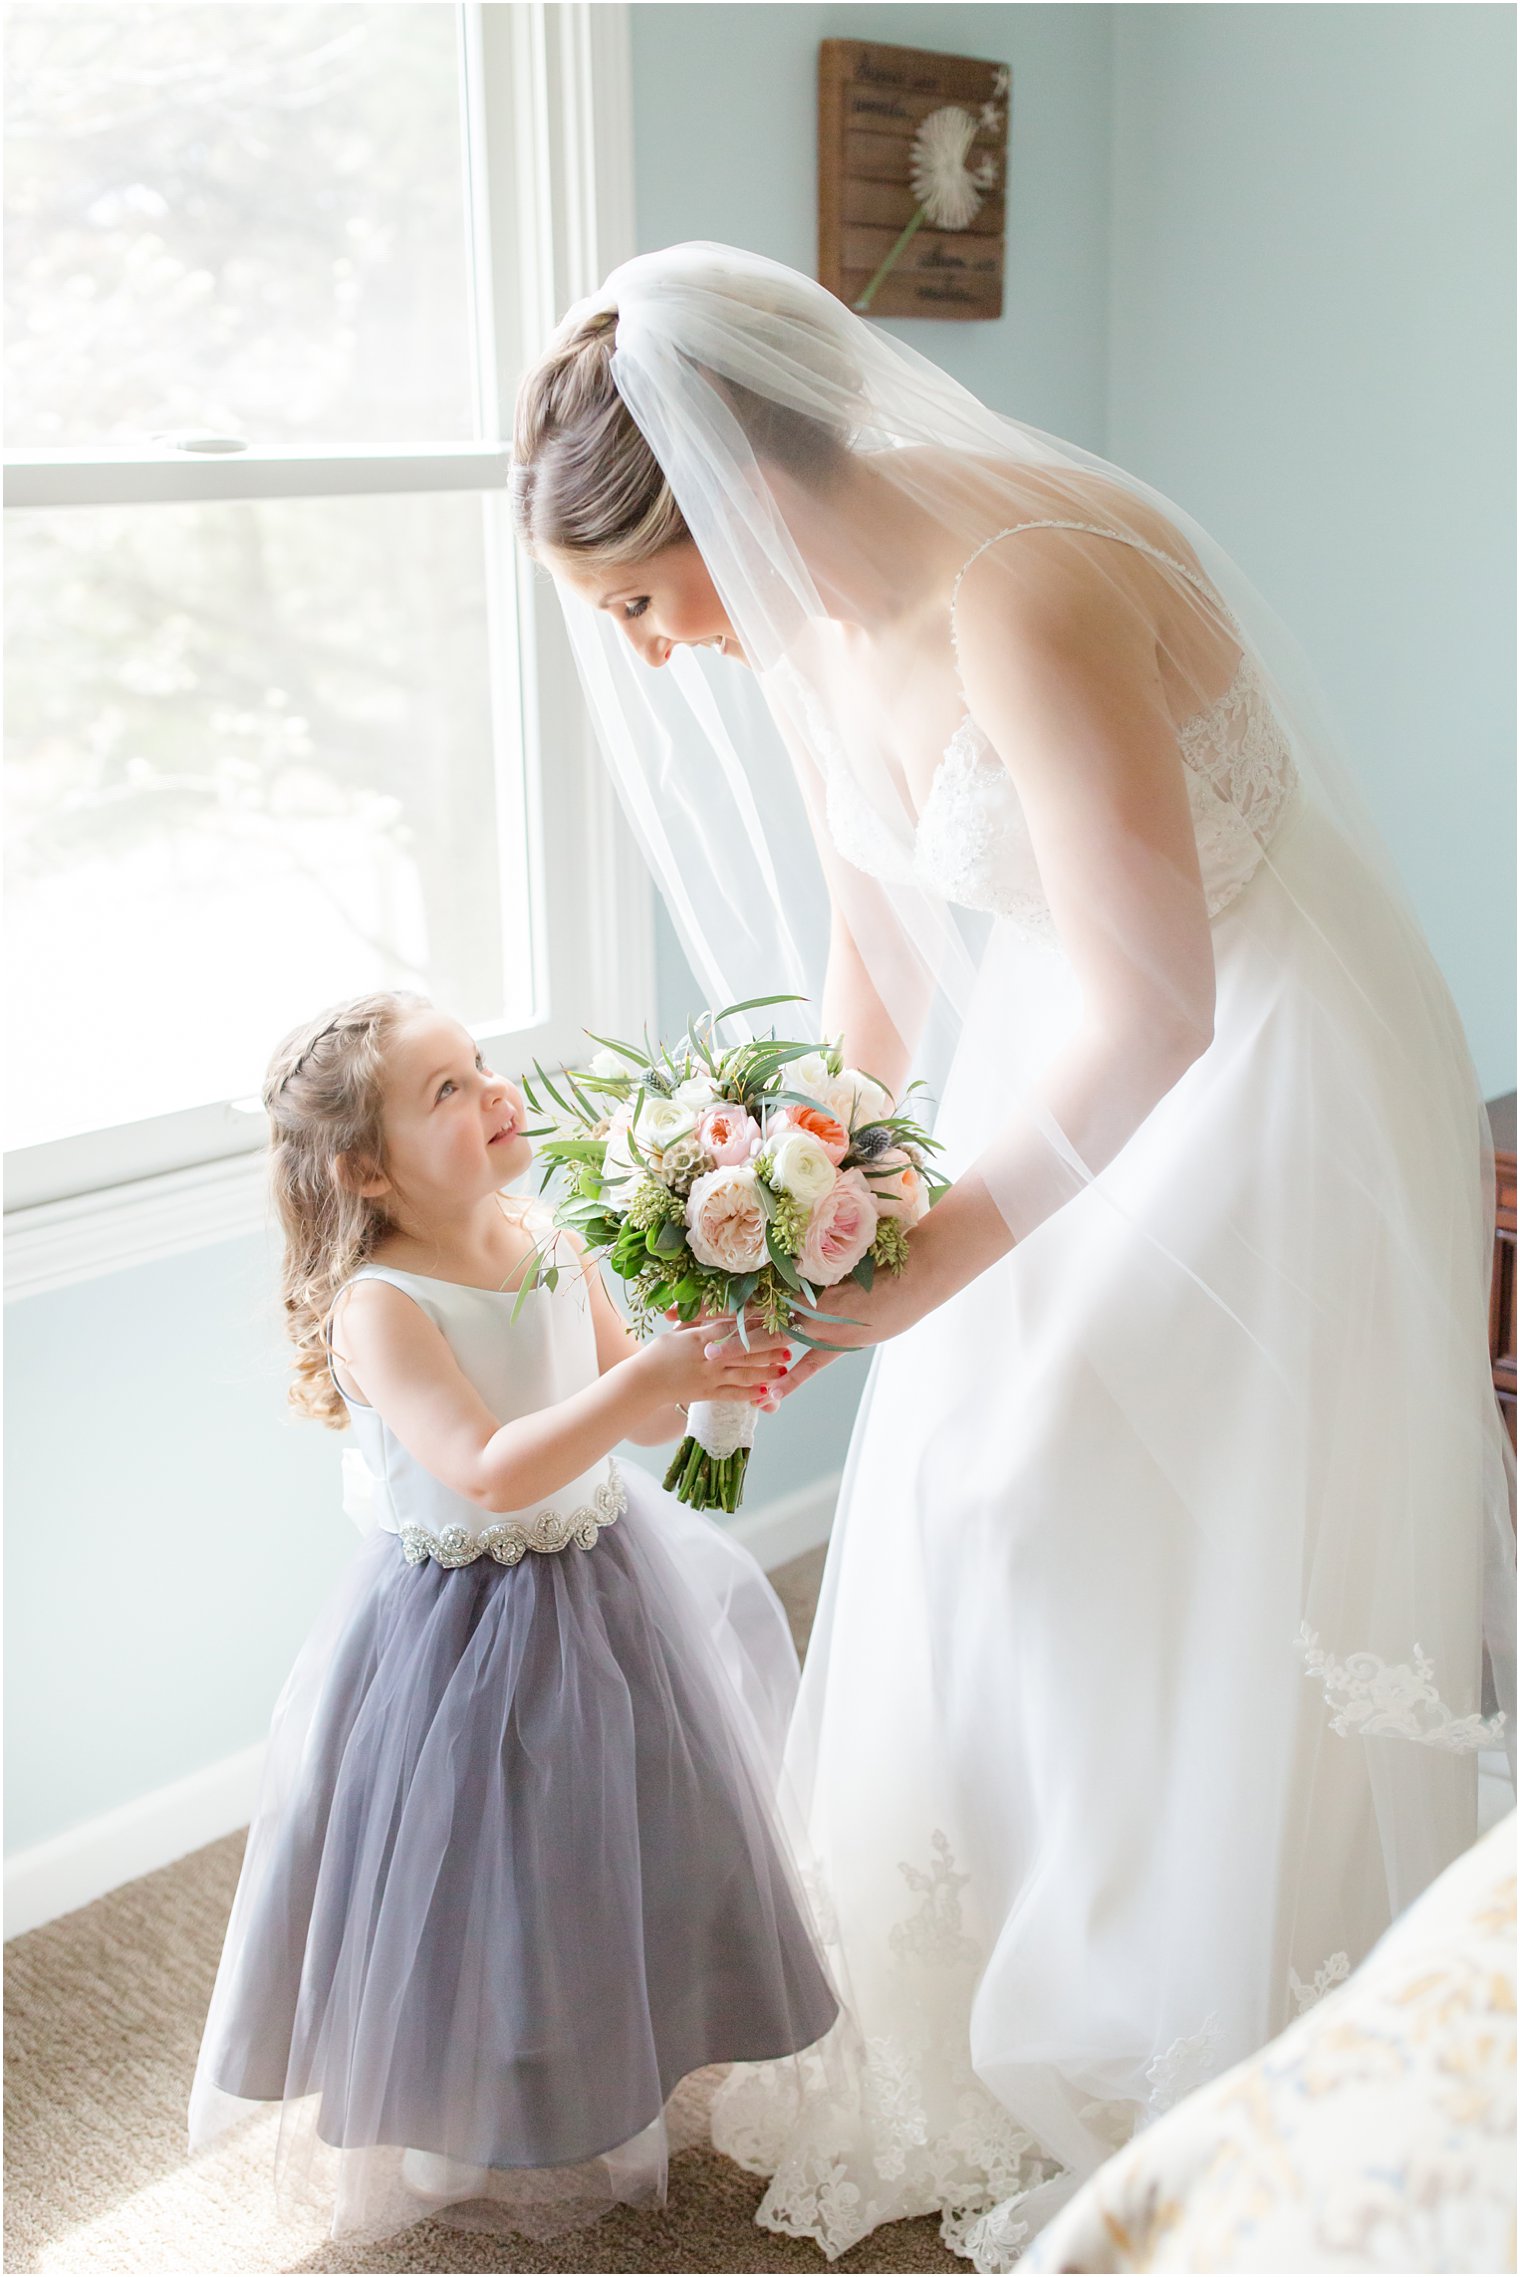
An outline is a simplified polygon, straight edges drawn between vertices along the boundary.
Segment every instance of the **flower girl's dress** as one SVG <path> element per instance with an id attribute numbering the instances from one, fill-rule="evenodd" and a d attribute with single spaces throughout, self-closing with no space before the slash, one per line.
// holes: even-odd
<path id="1" fill-rule="evenodd" d="M 280 2177 L 332 2203 L 334 2232 L 381 2232 L 439 2210 L 463 2224 L 553 2231 L 661 2187 L 666 2154 L 664 2103 L 683 2076 L 713 2062 L 785 2055 L 819 2039 L 837 2009 L 796 1895 L 768 1798 L 797 1668 L 781 1608 L 748 1553 L 649 1481 L 604 1459 L 543 1506 L 491 1518 L 432 1478 L 369 1408 L 349 1402 L 379 1521 L 282 1693 L 191 2100 L 193 2145 L 257 2104 L 282 2103 Z M 572 1395 L 598 1372 L 592 1319 L 579 1270 L 524 1299 L 417 1275 L 372 1267 L 433 1319 L 493 1414 L 505 1422 Z"/>

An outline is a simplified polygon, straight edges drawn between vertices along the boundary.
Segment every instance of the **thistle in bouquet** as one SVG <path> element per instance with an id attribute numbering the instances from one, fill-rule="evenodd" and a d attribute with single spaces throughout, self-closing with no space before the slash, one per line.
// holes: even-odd
<path id="1" fill-rule="evenodd" d="M 850 1280 L 869 1290 L 877 1271 L 901 1272 L 912 1229 L 947 1182 L 931 1166 L 935 1146 L 913 1108 L 914 1084 L 900 1106 L 870 1074 L 844 1066 L 839 1046 L 765 1036 L 725 1045 L 719 1032 L 731 1019 L 800 999 L 782 994 L 700 1014 L 674 1046 L 591 1037 L 600 1048 L 588 1065 L 552 1079 L 536 1065 L 538 1091 L 523 1082 L 535 1112 L 552 1111 L 557 1119 L 534 1132 L 546 1186 L 555 1188 L 555 1223 L 574 1230 L 623 1282 L 635 1331 L 647 1336 L 665 1319 L 725 1318 L 746 1347 L 751 1323 L 820 1349 L 837 1349 L 815 1333 L 819 1292 Z M 758 1413 L 749 1402 L 695 1402 L 665 1484 L 692 1506 L 733 1512 L 739 1505 Z"/>

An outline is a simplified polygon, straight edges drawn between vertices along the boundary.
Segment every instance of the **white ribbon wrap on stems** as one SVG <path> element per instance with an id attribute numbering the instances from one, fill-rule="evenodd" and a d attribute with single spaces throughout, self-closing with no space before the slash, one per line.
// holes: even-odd
<path id="1" fill-rule="evenodd" d="M 753 1403 L 746 1401 L 699 1401 L 691 1404 L 687 1415 L 688 1433 L 712 1458 L 722 1459 L 740 1450 L 752 1448 L 759 1410 Z"/>

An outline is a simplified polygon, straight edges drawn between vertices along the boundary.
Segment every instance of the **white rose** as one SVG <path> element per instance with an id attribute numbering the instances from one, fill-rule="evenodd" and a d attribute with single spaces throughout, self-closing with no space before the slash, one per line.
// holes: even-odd
<path id="1" fill-rule="evenodd" d="M 685 1209 L 690 1249 L 700 1263 L 734 1275 L 758 1271 L 766 1261 L 766 1215 L 754 1171 L 746 1165 L 722 1167 L 699 1177 L 693 1184 Z"/>
<path id="2" fill-rule="evenodd" d="M 699 1114 L 716 1101 L 719 1095 L 718 1088 L 708 1075 L 697 1074 L 685 1079 L 674 1088 L 673 1099 L 690 1107 Z"/>
<path id="3" fill-rule="evenodd" d="M 830 1113 L 852 1130 L 880 1120 L 892 1112 L 893 1099 L 878 1082 L 857 1070 L 846 1069 L 836 1078 L 831 1078 L 829 1096 L 825 1103 Z"/>
<path id="4" fill-rule="evenodd" d="M 801 1093 L 821 1106 L 825 1105 L 827 1089 L 833 1081 L 824 1054 L 815 1052 L 787 1064 L 780 1072 L 780 1080 L 787 1090 Z"/>
<path id="5" fill-rule="evenodd" d="M 631 1105 L 626 1100 L 619 1103 L 610 1120 L 603 1162 L 604 1191 L 609 1200 L 618 1201 L 620 1189 L 626 1190 L 644 1174 L 634 1160 L 629 1145 L 629 1131 L 632 1113 Z"/>
<path id="6" fill-rule="evenodd" d="M 803 1130 L 787 1129 L 769 1149 L 771 1169 L 769 1181 L 773 1188 L 784 1191 L 805 1208 L 811 1209 L 834 1184 L 836 1171 L 828 1153 L 817 1138 Z"/>
<path id="7" fill-rule="evenodd" d="M 696 1115 L 690 1107 L 674 1099 L 645 1094 L 639 1106 L 634 1126 L 635 1139 L 643 1152 L 659 1151 L 692 1134 L 696 1126 Z"/>
<path id="8" fill-rule="evenodd" d="M 628 1076 L 630 1069 L 618 1054 L 605 1047 L 596 1053 L 589 1063 L 588 1072 L 592 1076 L 605 1079 L 614 1079 Z"/>

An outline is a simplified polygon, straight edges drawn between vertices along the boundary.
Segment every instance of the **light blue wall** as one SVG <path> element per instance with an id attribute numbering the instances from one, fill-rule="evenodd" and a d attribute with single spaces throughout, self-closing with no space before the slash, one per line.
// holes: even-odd
<path id="1" fill-rule="evenodd" d="M 1458 1000 L 1489 1095 L 1514 1086 L 1514 150 L 1515 19 L 1506 6 L 1121 6 L 1117 11 L 1109 454 L 1177 497 L 1237 556 L 1310 652 L 1373 808 Z"/>
<path id="2" fill-rule="evenodd" d="M 287 1414 L 273 1244 L 252 1236 L 26 1300 L 8 1308 L 6 1326 L 6 1849 L 7 1855 L 249 1746 L 260 1737 L 299 1641 L 358 1538 L 339 1506 L 339 1438 Z"/>
<path id="3" fill-rule="evenodd" d="M 997 407 L 1101 449 L 1104 433 L 1109 209 L 1111 10 L 1108 6 L 966 5 L 950 0 L 931 5 L 664 5 L 645 0 L 632 11 L 638 244 L 643 251 L 687 238 L 710 238 L 764 253 L 813 274 L 817 241 L 816 87 L 818 42 L 826 38 L 869 39 L 977 56 L 1011 65 L 1009 239 L 1004 318 L 995 323 L 908 322 L 887 324 Z"/>

